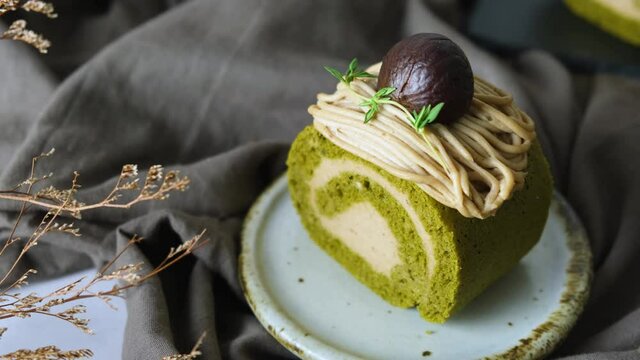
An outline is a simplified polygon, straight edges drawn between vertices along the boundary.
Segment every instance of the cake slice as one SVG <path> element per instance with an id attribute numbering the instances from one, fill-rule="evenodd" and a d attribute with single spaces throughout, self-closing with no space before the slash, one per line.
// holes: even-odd
<path id="1" fill-rule="evenodd" d="M 462 49 L 442 34 L 415 34 L 394 45 L 379 64 L 360 70 L 355 58 L 344 73 L 327 66 L 327 71 L 339 81 L 334 94 L 318 94 L 318 102 L 308 108 L 314 122 L 298 135 L 291 148 L 287 162 L 290 195 L 302 221 L 312 239 L 356 278 L 391 304 L 402 307 L 416 307 L 423 318 L 433 322 L 443 322 L 513 267 L 538 241 L 545 225 L 552 194 L 552 181 L 548 166 L 536 138 L 535 125 L 531 118 L 518 108 L 509 94 L 475 75 Z"/>
<path id="2" fill-rule="evenodd" d="M 414 183 L 397 178 L 377 166 L 334 145 L 310 125 L 298 135 L 291 148 L 287 162 L 290 195 L 303 223 L 312 239 L 356 278 L 391 304 L 403 307 L 417 307 L 422 317 L 433 322 L 441 323 L 479 294 L 494 281 L 514 267 L 539 239 L 547 217 L 552 191 L 552 182 L 547 164 L 537 143 L 530 148 L 526 184 L 504 203 L 495 215 L 487 219 L 466 218 L 454 209 L 438 203 Z"/>
<path id="3" fill-rule="evenodd" d="M 640 0 L 564 0 L 568 7 L 577 15 L 582 17 L 597 26 L 615 36 L 633 45 L 640 46 Z"/>

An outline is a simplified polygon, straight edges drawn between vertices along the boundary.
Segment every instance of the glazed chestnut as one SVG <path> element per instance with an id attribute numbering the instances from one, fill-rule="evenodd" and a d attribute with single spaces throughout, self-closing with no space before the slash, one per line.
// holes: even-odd
<path id="1" fill-rule="evenodd" d="M 389 87 L 397 88 L 390 96 L 411 111 L 419 111 L 423 106 L 437 104 L 444 101 L 444 106 L 436 121 L 442 123 L 449 123 L 461 117 L 469 108 L 473 97 L 474 87 L 474 79 L 469 61 L 460 47 L 444 35 L 432 33 L 420 33 L 407 38 L 395 44 L 384 56 L 378 79 L 378 88 Z"/>

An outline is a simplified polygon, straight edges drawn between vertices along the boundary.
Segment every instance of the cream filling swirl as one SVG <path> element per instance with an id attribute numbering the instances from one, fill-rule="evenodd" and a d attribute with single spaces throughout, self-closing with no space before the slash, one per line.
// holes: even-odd
<path id="1" fill-rule="evenodd" d="M 434 149 L 414 130 L 403 112 L 393 106 L 382 104 L 379 112 L 371 122 L 365 125 L 363 121 L 367 106 L 360 105 L 362 101 L 348 90 L 345 84 L 340 83 L 333 94 L 317 94 L 318 102 L 307 109 L 314 119 L 314 127 L 334 144 L 382 168 L 395 176 L 415 183 L 428 194 L 443 205 L 457 209 L 464 217 L 486 218 L 495 214 L 501 205 L 512 196 L 513 192 L 523 186 L 526 174 L 528 150 L 536 136 L 534 122 L 515 105 L 511 96 L 482 79 L 475 76 L 474 95 L 470 108 L 464 116 L 450 125 L 436 124 L 428 125 L 426 135 Z M 370 97 L 376 92 L 377 78 L 353 80 L 351 89 L 363 96 Z M 376 75 L 380 67 L 380 62 L 366 70 Z"/>

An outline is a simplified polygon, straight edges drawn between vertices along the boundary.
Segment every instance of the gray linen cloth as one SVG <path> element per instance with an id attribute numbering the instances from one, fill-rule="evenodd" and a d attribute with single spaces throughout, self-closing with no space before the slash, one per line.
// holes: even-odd
<path id="1" fill-rule="evenodd" d="M 393 43 L 409 33 L 440 32 L 449 35 L 465 49 L 476 73 L 514 94 L 518 103 L 536 120 L 542 142 L 553 167 L 557 188 L 567 196 L 588 228 L 594 255 L 595 276 L 591 298 L 575 329 L 553 356 L 574 359 L 636 359 L 640 342 L 640 178 L 640 81 L 607 75 L 573 75 L 549 54 L 531 51 L 510 59 L 499 59 L 464 38 L 422 3 L 396 1 L 194 0 L 185 2 L 152 0 L 97 0 L 90 2 L 58 1 L 59 20 L 44 20 L 28 14 L 30 23 L 55 41 L 51 54 L 43 56 L 19 43 L 0 42 L 0 122 L 0 182 L 4 188 L 14 185 L 27 175 L 31 157 L 55 146 L 56 154 L 42 163 L 41 173 L 56 170 L 52 181 L 61 187 L 68 184 L 73 170 L 81 171 L 81 200 L 95 200 L 108 193 L 123 163 L 136 163 L 143 167 L 158 163 L 181 170 L 192 178 L 191 190 L 162 202 L 141 204 L 128 211 L 98 210 L 84 213 L 81 239 L 51 235 L 30 253 L 21 268 L 37 267 L 43 279 L 103 262 L 134 233 L 147 238 L 123 260 L 159 262 L 168 250 L 206 227 L 212 244 L 127 296 L 128 314 L 123 359 L 155 359 L 190 349 L 204 329 L 208 331 L 203 347 L 204 359 L 260 359 L 293 357 L 262 329 L 244 300 L 237 278 L 237 259 L 240 227 L 247 209 L 262 190 L 283 171 L 288 144 L 311 119 L 306 110 L 317 92 L 330 90 L 335 84 L 321 65 L 343 66 L 355 55 L 365 64 L 378 61 Z M 16 215 L 16 204 L 1 202 L 0 235 L 6 236 Z M 455 7 L 434 0 L 441 16 L 455 20 Z M 32 212 L 19 232 L 24 236 L 43 213 Z"/>

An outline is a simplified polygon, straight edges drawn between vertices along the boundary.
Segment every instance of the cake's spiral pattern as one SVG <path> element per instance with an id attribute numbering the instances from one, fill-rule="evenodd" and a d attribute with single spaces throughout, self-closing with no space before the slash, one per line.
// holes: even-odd
<path id="1" fill-rule="evenodd" d="M 524 185 L 527 165 L 527 153 L 536 135 L 533 121 L 513 103 L 512 97 L 476 76 L 473 102 L 466 115 L 450 125 L 432 124 L 427 127 L 426 136 L 438 152 L 439 156 L 413 128 L 403 112 L 393 106 L 382 105 L 378 114 L 370 123 L 364 125 L 363 120 L 367 107 L 358 105 L 362 102 L 341 83 L 334 94 L 318 94 L 318 103 L 309 107 L 309 112 L 314 118 L 314 127 L 336 145 L 379 166 L 395 176 L 415 183 L 432 197 L 443 204 L 456 209 L 465 217 L 485 218 L 494 214 L 504 201 L 510 198 L 513 192 Z M 361 95 L 371 97 L 375 92 L 376 78 L 353 80 L 350 87 Z M 367 70 L 377 75 L 380 63 Z M 445 169 L 441 164 L 441 160 L 447 165 Z"/>

